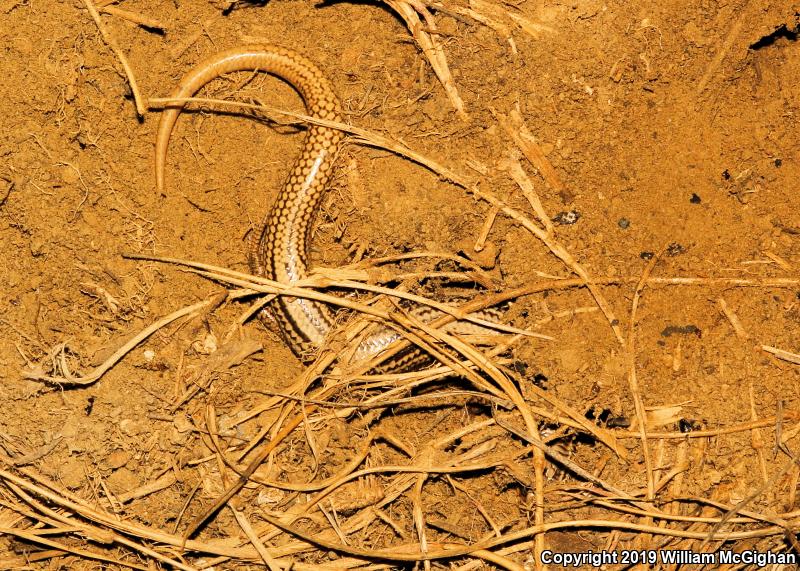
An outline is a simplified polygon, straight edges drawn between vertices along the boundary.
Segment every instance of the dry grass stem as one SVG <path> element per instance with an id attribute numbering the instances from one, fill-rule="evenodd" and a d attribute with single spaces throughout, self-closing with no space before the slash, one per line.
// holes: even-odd
<path id="1" fill-rule="evenodd" d="M 46 374 L 40 364 L 34 371 L 24 371 L 23 375 L 28 379 L 64 385 L 88 385 L 97 381 L 127 354 L 157 331 L 179 319 L 197 314 L 206 310 L 216 303 L 216 299 L 212 298 L 180 309 L 150 325 L 128 341 L 118 349 L 106 360 L 89 373 L 76 377 L 71 374 L 67 365 L 63 345 L 57 347 L 58 351 L 53 360 L 54 364 L 53 368 L 54 374 Z"/>
<path id="2" fill-rule="evenodd" d="M 489 235 L 496 219 L 496 217 L 499 212 L 499 208 L 496 207 L 492 207 L 487 214 L 478 236 L 476 239 L 474 246 L 474 250 L 478 252 L 482 251 L 484 248 Z"/>
<path id="3" fill-rule="evenodd" d="M 734 311 L 730 309 L 724 298 L 720 298 L 717 300 L 721 311 L 730 323 L 736 335 L 739 339 L 746 340 L 749 336 L 743 327 L 738 317 Z"/>
<path id="4" fill-rule="evenodd" d="M 631 305 L 630 319 L 627 338 L 625 345 L 628 367 L 628 381 L 638 423 L 642 448 L 642 456 L 644 460 L 647 478 L 647 493 L 646 500 L 651 501 L 655 496 L 656 486 L 647 432 L 648 424 L 644 401 L 639 386 L 636 369 L 636 315 L 641 295 L 656 264 L 665 250 L 663 247 L 658 253 L 651 258 L 644 270 L 635 290 Z"/>
<path id="5" fill-rule="evenodd" d="M 141 118 L 145 117 L 146 109 L 135 76 L 126 57 L 104 25 L 96 8 L 92 0 L 84 0 L 84 4 L 95 22 L 100 32 L 103 39 L 115 54 L 119 60 L 123 68 L 129 84 L 134 99 L 137 115 Z"/>
<path id="6" fill-rule="evenodd" d="M 545 211 L 537 192 L 535 190 L 532 182 L 523 169 L 520 163 L 516 158 L 512 156 L 501 165 L 509 174 L 516 184 L 518 185 L 524 196 L 533 209 L 546 235 L 551 236 L 554 230 L 554 227 L 551 219 Z"/>
<path id="7" fill-rule="evenodd" d="M 108 5 L 101 8 L 98 7 L 99 12 L 119 17 L 145 28 L 156 30 L 163 31 L 167 28 L 162 23 L 154 18 L 114 6 Z"/>
<path id="8" fill-rule="evenodd" d="M 762 345 L 761 348 L 764 351 L 773 355 L 779 359 L 786 361 L 791 363 L 800 365 L 800 354 L 793 353 L 791 352 L 774 347 L 766 345 Z"/>
<path id="9" fill-rule="evenodd" d="M 531 164 L 539 172 L 546 183 L 554 192 L 562 192 L 565 188 L 557 172 L 544 153 L 525 123 L 518 109 L 512 109 L 507 116 L 492 110 L 493 114 L 507 135 L 511 137 L 514 142 Z"/>
<path id="10" fill-rule="evenodd" d="M 434 33 L 429 33 L 428 30 L 436 32 L 436 24 L 433 16 L 424 4 L 418 0 L 384 0 L 384 2 L 404 20 L 409 30 L 437 76 L 443 87 L 447 96 L 460 118 L 464 119 L 468 118 L 463 102 L 456 87 L 443 50 Z M 425 20 L 424 26 L 421 20 L 420 15 Z"/>

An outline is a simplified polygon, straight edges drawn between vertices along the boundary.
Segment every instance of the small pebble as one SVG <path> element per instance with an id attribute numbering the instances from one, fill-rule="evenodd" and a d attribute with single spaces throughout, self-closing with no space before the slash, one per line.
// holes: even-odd
<path id="1" fill-rule="evenodd" d="M 700 204 L 702 201 L 701 197 L 695 193 L 692 193 L 691 197 L 690 198 L 690 203 L 695 204 Z"/>
<path id="2" fill-rule="evenodd" d="M 576 223 L 580 218 L 580 213 L 576 211 L 572 210 L 573 211 L 560 212 L 554 216 L 552 220 L 555 224 L 562 225 L 572 225 Z"/>
<path id="3" fill-rule="evenodd" d="M 630 225 L 630 221 L 626 218 L 620 218 L 618 222 L 618 226 L 623 230 L 627 229 Z"/>
<path id="4" fill-rule="evenodd" d="M 116 450 L 109 455 L 105 460 L 106 465 L 113 470 L 116 470 L 126 465 L 131 458 L 131 454 L 129 452 L 122 450 Z"/>

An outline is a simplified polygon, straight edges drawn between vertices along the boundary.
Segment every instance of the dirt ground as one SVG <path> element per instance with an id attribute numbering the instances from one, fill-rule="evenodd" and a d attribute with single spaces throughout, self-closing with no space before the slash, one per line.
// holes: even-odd
<path id="1" fill-rule="evenodd" d="M 248 521 L 283 568 L 410 568 L 423 563 L 359 556 L 356 549 L 413 552 L 491 541 L 495 559 L 479 553 L 434 559 L 429 566 L 455 569 L 536 567 L 535 523 L 564 523 L 539 536 L 553 552 L 647 549 L 796 551 L 800 402 L 800 359 L 773 351 L 800 352 L 800 143 L 797 126 L 800 109 L 800 4 L 790 1 L 680 2 L 520 1 L 430 4 L 436 30 L 466 114 L 459 116 L 402 19 L 382 2 L 239 2 L 124 0 L 101 20 L 126 57 L 145 98 L 166 97 L 191 65 L 226 47 L 257 41 L 294 48 L 321 66 L 342 101 L 345 122 L 391 138 L 464 176 L 532 221 L 537 216 L 507 166 L 521 164 L 554 227 L 550 246 L 501 211 L 493 222 L 483 252 L 473 250 L 492 209 L 478 194 L 387 150 L 348 142 L 317 226 L 312 254 L 316 264 L 334 268 L 360 259 L 427 251 L 472 257 L 500 291 L 575 277 L 576 266 L 597 282 L 595 297 L 584 287 L 553 286 L 511 301 L 505 322 L 548 337 L 519 339 L 505 356 L 544 436 L 571 462 L 611 487 L 555 464 L 545 470 L 538 515 L 533 447 L 507 427 L 526 428 L 515 408 L 473 395 L 415 401 L 340 416 L 323 406 L 283 440 L 259 474 L 282 483 L 323 482 L 341 471 L 373 437 L 369 455 L 351 470 L 388 465 L 457 466 L 471 459 L 489 463 L 481 470 L 405 474 L 388 470 L 353 480 L 292 525 L 323 543 L 288 532 L 277 534 L 269 518 L 291 512 L 326 485 L 297 490 L 249 484 L 194 537 L 213 548 L 183 551 L 168 541 L 127 530 L 23 486 L 23 480 L 122 522 L 177 537 L 236 480 L 220 455 L 239 461 L 245 445 L 276 426 L 277 410 L 263 404 L 293 385 L 305 368 L 278 337 L 252 318 L 233 336 L 242 361 L 219 356 L 224 337 L 254 298 L 225 303 L 199 318 L 174 322 L 137 346 L 96 381 L 83 386 L 32 380 L 29 375 L 88 374 L 144 328 L 173 312 L 224 292 L 225 286 L 165 263 L 127 259 L 122 254 L 167 256 L 247 271 L 245 241 L 265 214 L 301 146 L 302 128 L 273 128 L 251 117 L 202 111 L 181 115 L 170 148 L 165 197 L 154 190 L 153 158 L 157 105 L 139 121 L 126 74 L 82 1 L 0 0 L 0 132 L 0 400 L 0 568 L 97 569 L 97 553 L 111 559 L 106 568 L 170 568 L 142 545 L 192 568 L 247 569 L 264 565 L 241 521 Z M 273 78 L 245 74 L 215 81 L 203 94 L 304 110 L 292 88 Z M 506 127 L 517 110 L 544 162 L 532 166 Z M 469 382 L 451 378 L 397 395 L 419 397 L 427 391 L 480 391 Z M 375 386 L 354 383 L 335 397 L 349 403 L 376 394 Z M 139 548 L 70 527 L 75 520 L 132 539 Z M 453 264 L 424 261 L 403 266 L 405 271 L 454 271 Z M 435 297 L 440 283 L 427 280 L 411 288 Z M 572 265 L 554 255 L 554 243 L 575 258 Z M 486 429 L 457 432 L 485 421 Z M 455 8 L 485 16 L 482 23 Z"/>

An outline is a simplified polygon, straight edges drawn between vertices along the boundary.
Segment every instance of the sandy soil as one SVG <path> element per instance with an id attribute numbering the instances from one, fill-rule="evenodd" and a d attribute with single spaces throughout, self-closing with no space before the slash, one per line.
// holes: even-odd
<path id="1" fill-rule="evenodd" d="M 504 166 L 519 159 L 555 228 L 554 238 L 593 279 L 623 282 L 598 286 L 622 340 L 586 288 L 553 288 L 511 302 L 506 322 L 555 339 L 526 339 L 514 344 L 511 357 L 524 374 L 518 388 L 537 415 L 567 416 L 554 399 L 616 435 L 616 451 L 581 430 L 548 420 L 546 432 L 573 463 L 634 496 L 654 495 L 670 515 L 720 517 L 730 506 L 796 523 L 798 468 L 792 465 L 800 407 L 800 365 L 773 357 L 763 345 L 797 353 L 800 318 L 800 180 L 798 3 L 786 2 L 567 2 L 539 0 L 471 6 L 508 27 L 513 43 L 496 29 L 446 10 L 433 13 L 442 45 L 468 117 L 459 118 L 402 20 L 381 3 L 272 2 L 265 5 L 127 0 L 114 6 L 152 19 L 162 32 L 107 13 L 101 19 L 129 60 L 144 97 L 166 97 L 193 63 L 224 48 L 255 40 L 291 47 L 319 64 L 342 99 L 346 122 L 391 137 L 463 175 L 533 220 L 533 209 Z M 83 3 L 0 0 L 2 44 L 0 95 L 0 400 L 0 467 L 5 475 L 36 475 L 125 521 L 179 535 L 235 478 L 215 456 L 215 441 L 234 452 L 275 420 L 272 410 L 238 424 L 274 392 L 289 388 L 304 368 L 278 337 L 251 319 L 235 338 L 263 347 L 233 367 L 209 365 L 225 333 L 248 306 L 238 300 L 161 330 L 87 387 L 26 379 L 31 370 L 52 374 L 61 359 L 75 375 L 90 371 L 141 330 L 165 315 L 224 291 L 223 286 L 166 264 L 125 259 L 122 254 L 171 256 L 246 271 L 245 242 L 271 204 L 304 134 L 245 117 L 202 111 L 182 115 L 171 143 L 165 197 L 155 191 L 152 163 L 158 108 L 138 119 L 127 79 Z M 515 462 L 473 473 L 435 474 L 386 503 L 398 474 L 365 477 L 298 526 L 313 535 L 337 522 L 345 531 L 331 542 L 370 549 L 419 543 L 414 506 L 423 506 L 427 542 L 471 543 L 528 527 L 535 521 L 531 451 L 523 441 L 497 425 L 438 449 L 432 443 L 476 422 L 502 417 L 522 430 L 520 415 L 471 397 L 451 400 L 339 417 L 327 412 L 280 443 L 269 478 L 286 482 L 321 481 L 340 471 L 365 443 L 368 432 L 397 442 L 377 441 L 362 467 L 388 464 L 431 463 L 486 445 Z M 524 226 L 499 213 L 488 236 L 488 254 L 472 250 L 492 208 L 473 194 L 395 153 L 348 143 L 314 238 L 315 263 L 333 268 L 363 258 L 426 251 L 472 256 L 502 290 L 576 275 Z M 590 519 L 647 524 L 646 519 L 587 501 L 598 486 L 563 468 L 546 471 L 544 522 Z M 25 504 L 1 477 L 0 562 L 9 567 L 93 569 L 96 562 L 2 533 L 32 523 L 8 506 Z M 587 528 L 548 532 L 544 545 L 559 551 L 631 547 L 700 549 L 702 540 Z M 205 93 L 303 111 L 296 93 L 275 78 L 244 75 L 213 83 Z M 235 506 L 254 526 L 306 499 L 306 494 L 252 486 L 240 492 Z M 556 177 L 547 180 L 524 158 L 501 122 L 517 109 Z M 63 531 L 51 539 L 140 565 L 157 561 L 123 547 Z M 228 539 L 230 545 L 251 546 L 232 512 L 225 509 L 197 537 Z M 729 429 L 729 433 L 698 438 L 647 437 L 647 454 L 638 435 L 637 400 L 646 408 L 650 433 Z M 348 552 L 316 547 L 290 555 L 299 563 L 347 567 Z M 723 544 L 728 548 L 791 551 L 787 538 L 778 532 Z M 533 566 L 531 536 L 499 546 L 512 563 Z M 636 297 L 636 284 L 653 261 L 652 278 L 707 278 L 690 284 L 648 282 Z M 232 557 L 217 568 L 255 568 L 257 559 Z M 379 504 L 383 514 L 359 529 L 353 520 Z M 667 527 L 708 534 L 710 526 L 682 522 Z M 471 556 L 432 564 L 469 568 Z M 187 555 L 185 563 L 201 568 L 213 559 Z M 168 485 L 151 493 L 141 488 L 168 476 Z M 405 269 L 454 269 L 422 262 Z M 743 522 L 739 532 L 771 525 Z M 296 541 L 284 533 L 267 546 Z M 524 30 L 508 13 L 536 25 Z M 452 380 L 439 387 L 475 388 Z M 181 399 L 195 382 L 204 389 Z M 359 400 L 356 390 L 337 398 Z"/>

